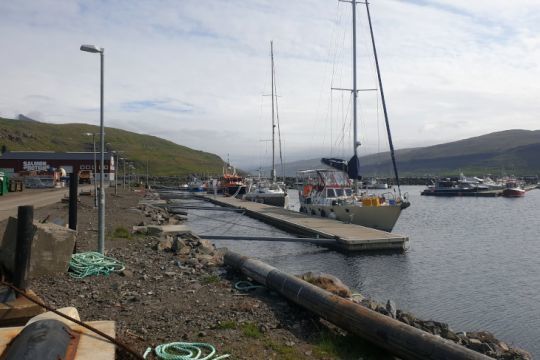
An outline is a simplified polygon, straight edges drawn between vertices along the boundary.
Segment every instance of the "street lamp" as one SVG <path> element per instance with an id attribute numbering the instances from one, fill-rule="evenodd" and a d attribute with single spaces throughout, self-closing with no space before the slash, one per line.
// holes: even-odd
<path id="1" fill-rule="evenodd" d="M 104 253 L 105 225 L 105 200 L 104 177 L 104 148 L 105 142 L 104 135 L 103 101 L 104 97 L 104 48 L 98 48 L 93 45 L 81 45 L 80 50 L 87 52 L 100 54 L 100 187 L 99 192 L 98 215 L 98 252 L 102 254 Z"/>
<path id="2" fill-rule="evenodd" d="M 98 205 L 97 184 L 95 175 L 97 170 L 96 157 L 96 150 L 95 137 L 95 133 L 93 133 L 88 132 L 83 134 L 87 136 L 92 136 L 93 146 L 93 158 L 94 162 L 93 169 L 93 174 L 94 192 L 94 196 L 95 202 L 94 200 L 94 205 L 97 209 Z"/>

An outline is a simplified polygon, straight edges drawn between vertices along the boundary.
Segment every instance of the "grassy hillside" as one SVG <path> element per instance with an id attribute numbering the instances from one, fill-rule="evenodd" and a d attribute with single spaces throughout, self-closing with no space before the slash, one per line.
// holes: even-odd
<path id="1" fill-rule="evenodd" d="M 105 127 L 105 138 L 108 150 L 114 150 L 123 151 L 120 156 L 125 157 L 134 162 L 137 172 L 142 173 L 146 170 L 146 161 L 149 160 L 149 170 L 152 175 L 186 175 L 194 173 L 204 174 L 206 173 L 217 174 L 221 173 L 223 162 L 221 158 L 216 155 L 196 150 L 153 136 L 139 134 L 109 127 Z M 99 127 L 86 124 L 55 124 L 0 118 L 0 146 L 6 146 L 9 151 L 55 151 L 59 152 L 72 151 L 92 151 L 92 137 L 84 135 L 84 133 L 96 133 L 96 145 L 99 149 Z"/>

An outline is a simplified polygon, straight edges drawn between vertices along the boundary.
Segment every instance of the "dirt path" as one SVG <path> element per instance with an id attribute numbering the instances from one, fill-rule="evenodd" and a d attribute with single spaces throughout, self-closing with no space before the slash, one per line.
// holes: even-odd
<path id="1" fill-rule="evenodd" d="M 39 208 L 56 203 L 69 194 L 69 188 L 63 188 L 59 189 L 26 189 L 22 192 L 8 193 L 7 195 L 0 197 L 0 221 L 6 219 L 10 216 L 16 216 L 18 206 L 27 205 L 32 205 L 36 208 Z M 80 186 L 79 187 L 79 191 L 84 190 L 89 190 L 94 187 L 88 185 Z"/>

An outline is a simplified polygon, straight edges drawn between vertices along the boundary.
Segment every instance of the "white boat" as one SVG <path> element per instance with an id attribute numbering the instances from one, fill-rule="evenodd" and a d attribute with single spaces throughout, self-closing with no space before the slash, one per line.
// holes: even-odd
<path id="1" fill-rule="evenodd" d="M 357 99 L 358 91 L 356 81 L 356 10 L 357 0 L 352 0 L 353 28 L 353 87 L 351 91 L 353 98 L 353 157 L 347 162 L 340 159 L 322 159 L 323 163 L 335 169 L 318 169 L 301 171 L 297 173 L 299 186 L 300 211 L 315 216 L 327 217 L 346 222 L 391 232 L 402 210 L 410 205 L 406 198 L 406 193 L 402 197 L 388 119 L 384 95 L 373 34 L 368 2 L 365 3 L 377 73 L 378 83 L 385 120 L 398 193 L 375 195 L 358 192 L 358 183 L 361 178 L 359 172 L 358 148 L 360 144 L 358 140 L 357 125 Z"/>
<path id="2" fill-rule="evenodd" d="M 271 63 L 272 109 L 272 162 L 271 179 L 260 179 L 255 183 L 251 182 L 247 187 L 246 193 L 243 198 L 248 201 L 253 201 L 281 207 L 287 207 L 288 198 L 285 185 L 277 182 L 275 163 L 275 134 L 277 110 L 277 102 L 275 105 L 275 83 L 274 79 L 275 73 L 273 51 L 273 42 L 271 42 Z"/>

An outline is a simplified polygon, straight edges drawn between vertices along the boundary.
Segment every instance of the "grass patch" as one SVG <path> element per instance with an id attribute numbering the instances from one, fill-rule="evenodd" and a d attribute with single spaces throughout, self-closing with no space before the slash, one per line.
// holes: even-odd
<path id="1" fill-rule="evenodd" d="M 343 336 L 327 330 L 324 330 L 320 336 L 314 350 L 314 355 L 321 357 L 331 356 L 340 359 L 356 359 L 360 357 L 364 359 L 390 359 L 391 357 L 385 351 L 370 344 L 356 336 L 350 335 Z"/>
<path id="2" fill-rule="evenodd" d="M 256 324 L 249 322 L 248 323 L 242 324 L 241 327 L 243 333 L 246 337 L 255 338 L 257 339 L 262 337 L 262 334 Z"/>
<path id="3" fill-rule="evenodd" d="M 202 278 L 201 283 L 206 284 L 204 285 L 217 283 L 220 281 L 220 277 L 217 275 L 209 275 Z"/>
<path id="4" fill-rule="evenodd" d="M 127 229 L 123 227 L 117 227 L 114 231 L 112 235 L 115 238 L 122 238 L 129 239 L 131 238 L 131 234 L 128 229 Z"/>
<path id="5" fill-rule="evenodd" d="M 279 344 L 271 340 L 269 340 L 265 342 L 266 347 L 272 350 L 278 354 L 279 355 L 279 359 L 288 360 L 295 360 L 301 358 L 296 348 L 284 345 L 285 344 Z"/>
<path id="6" fill-rule="evenodd" d="M 236 329 L 237 327 L 237 323 L 234 321 L 230 320 L 228 321 L 224 321 L 217 324 L 215 328 L 218 329 Z"/>

